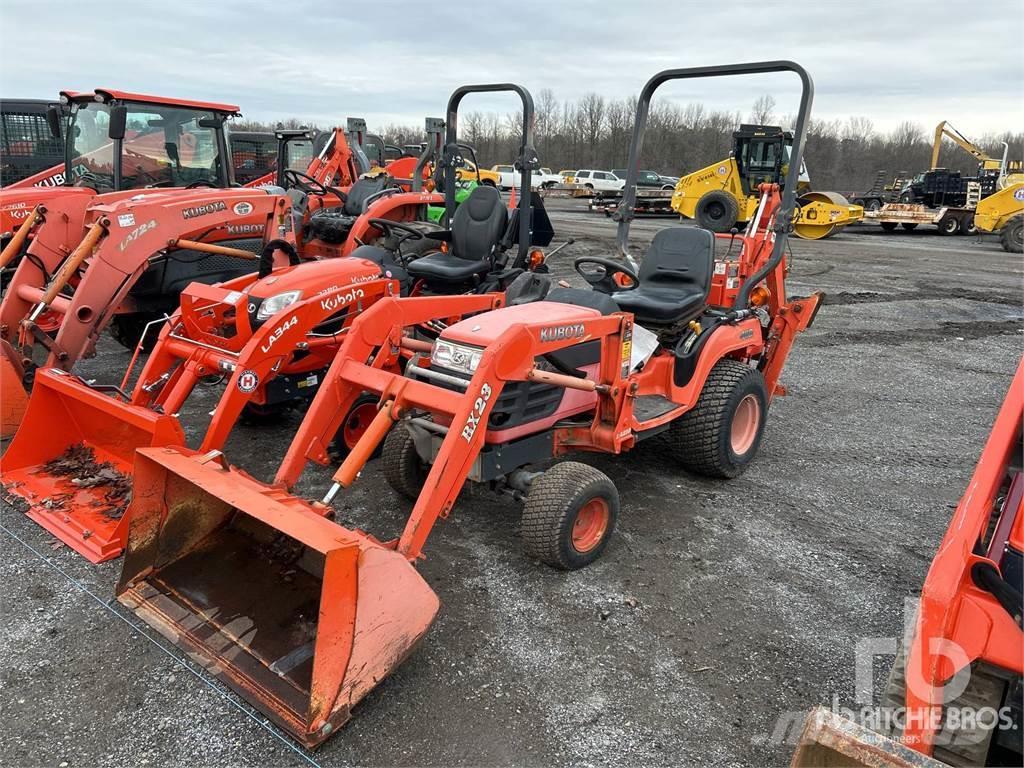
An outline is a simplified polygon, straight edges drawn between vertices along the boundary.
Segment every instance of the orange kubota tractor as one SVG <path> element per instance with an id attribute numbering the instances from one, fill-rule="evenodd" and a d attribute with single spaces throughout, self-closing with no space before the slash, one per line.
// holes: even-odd
<path id="1" fill-rule="evenodd" d="M 40 227 L 0 306 L 0 341 L 4 354 L 0 362 L 8 395 L 2 403 L 5 434 L 15 428 L 25 407 L 16 390 L 18 380 L 30 387 L 42 350 L 47 364 L 69 371 L 80 357 L 90 355 L 101 332 L 109 324 L 116 338 L 129 347 L 138 342 L 146 326 L 177 305 L 179 293 L 193 280 L 212 283 L 253 271 L 259 250 L 274 252 L 282 243 L 292 259 L 347 256 L 360 244 L 380 240 L 388 222 L 419 222 L 424 230 L 437 228 L 425 221 L 427 204 L 441 202 L 439 195 L 405 191 L 390 178 L 356 179 L 357 168 L 343 132 L 337 129 L 329 158 L 320 157 L 312 174 L 286 169 L 281 173 L 291 188 L 267 187 L 260 189 L 188 190 L 132 196 L 109 203 L 95 203 L 86 210 L 86 235 L 69 255 L 65 246 L 66 228 L 54 225 Z M 236 238 L 251 250 L 225 246 L 224 238 Z M 375 227 L 370 220 L 386 222 Z M 336 180 L 347 188 L 332 186 Z"/>
<path id="2" fill-rule="evenodd" d="M 800 66 L 785 61 L 764 63 L 664 71 L 649 80 L 639 99 L 618 239 L 625 257 L 643 134 L 651 96 L 664 81 L 707 76 L 790 71 L 798 74 L 803 87 L 786 190 L 765 184 L 759 210 L 741 237 L 674 227 L 657 234 L 638 273 L 622 260 L 576 260 L 593 290 L 552 289 L 544 301 L 528 289 L 526 305 L 507 295 L 427 296 L 382 299 L 355 318 L 272 484 L 263 484 L 229 466 L 220 451 L 201 453 L 176 446 L 137 451 L 127 548 L 117 592 L 119 600 L 190 653 L 308 747 L 320 743 L 349 718 L 352 707 L 405 658 L 428 629 L 440 603 L 414 567 L 437 518 L 448 516 L 467 478 L 525 499 L 523 535 L 532 554 L 561 568 L 581 567 L 598 556 L 611 535 L 620 504 L 614 484 L 600 472 L 577 462 L 559 462 L 545 472 L 530 471 L 529 465 L 576 451 L 625 452 L 645 438 L 661 435 L 684 464 L 711 475 L 737 475 L 757 452 L 769 403 L 783 389 L 778 377 L 796 335 L 811 323 L 822 297 L 787 298 L 785 251 L 812 94 L 811 80 Z M 392 428 L 383 449 L 384 472 L 394 487 L 417 499 L 403 531 L 395 539 L 349 529 L 331 521 L 331 503 L 339 488 L 349 486 Z M 366 391 L 376 394 L 379 410 L 336 474 L 336 484 L 318 504 L 288 494 L 308 459 L 327 463 L 327 447 L 348 410 Z M 455 276 L 474 272 L 450 251 L 416 261 L 421 273 Z M 456 112 L 469 87 L 455 91 L 448 108 L 448 146 L 455 143 Z M 395 368 L 403 349 L 417 353 L 400 374 Z M 523 193 L 529 194 L 527 165 Z"/>
<path id="3" fill-rule="evenodd" d="M 553 234 L 539 198 L 522 197 L 511 218 L 495 189 L 478 191 L 452 218 L 450 231 L 438 231 L 431 240 L 417 224 L 370 216 L 367 223 L 384 234 L 381 245 L 360 245 L 348 258 L 326 259 L 271 271 L 270 250 L 265 249 L 259 272 L 215 286 L 193 283 L 182 292 L 180 309 L 166 322 L 132 393 L 122 393 L 131 373 L 127 371 L 120 387 L 94 386 L 58 370 L 39 370 L 24 422 L 3 459 L 0 477 L 7 493 L 27 501 L 29 516 L 95 563 L 119 555 L 124 545 L 129 519 L 123 515 L 136 447 L 186 444 L 178 416 L 198 381 L 211 375 L 227 377 L 227 384 L 199 447 L 202 452 L 221 448 L 240 415 L 259 420 L 311 399 L 356 314 L 384 297 L 418 294 L 502 293 L 524 270 L 542 268 L 544 255 L 534 247 L 548 245 Z M 377 411 L 376 396 L 359 399 L 346 411 L 334 443 L 342 455 L 352 448 Z M 67 453 L 81 457 L 87 452 L 109 469 L 102 477 L 79 468 L 97 480 L 84 484 L 67 470 Z M 393 199 L 415 198 L 421 208 L 438 196 L 399 193 L 370 204 L 370 213 Z M 446 239 L 448 250 L 417 262 L 426 239 L 437 247 Z M 452 153 L 446 164 L 458 166 L 462 158 Z M 420 157 L 420 168 L 428 163 L 431 152 Z M 524 148 L 524 157 L 534 157 L 532 146 Z M 438 263 L 448 268 L 435 275 Z"/>
<path id="4" fill-rule="evenodd" d="M 1022 626 L 1024 579 L 1024 473 L 1022 449 L 1024 422 L 1024 360 L 1021 361 L 966 491 L 954 513 L 922 588 L 919 609 L 909 644 L 898 653 L 882 700 L 881 725 L 891 740 L 857 728 L 851 721 L 818 708 L 809 716 L 792 764 L 796 766 L 841 765 L 882 767 L 938 764 L 914 759 L 929 754 L 946 764 L 958 766 L 1021 765 L 1024 752 L 1024 632 Z"/>

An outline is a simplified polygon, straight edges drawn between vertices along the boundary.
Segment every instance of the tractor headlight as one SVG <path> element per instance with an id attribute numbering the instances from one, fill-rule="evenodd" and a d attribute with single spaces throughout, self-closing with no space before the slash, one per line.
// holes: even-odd
<path id="1" fill-rule="evenodd" d="M 281 293 L 270 297 L 263 301 L 257 312 L 257 320 L 266 320 L 286 308 L 300 299 L 302 294 L 301 290 L 294 290 Z"/>
<path id="2" fill-rule="evenodd" d="M 456 344 L 439 339 L 434 344 L 431 354 L 431 364 L 467 374 L 472 374 L 478 366 L 484 349 Z"/>

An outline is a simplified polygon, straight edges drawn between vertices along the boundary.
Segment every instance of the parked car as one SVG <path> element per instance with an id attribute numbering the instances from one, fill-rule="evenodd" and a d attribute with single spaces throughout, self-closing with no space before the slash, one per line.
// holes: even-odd
<path id="1" fill-rule="evenodd" d="M 637 185 L 639 187 L 653 188 L 665 190 L 670 190 L 674 189 L 675 184 L 666 182 L 663 177 L 652 171 L 646 170 L 642 170 L 638 172 Z M 627 174 L 627 169 L 613 169 L 612 173 L 618 178 L 625 181 Z"/>
<path id="2" fill-rule="evenodd" d="M 500 175 L 492 170 L 478 169 L 474 163 L 468 159 L 464 159 L 461 167 L 456 169 L 456 176 L 458 181 L 475 181 L 479 178 L 479 183 L 488 186 L 496 186 L 501 187 L 500 179 Z"/>
<path id="3" fill-rule="evenodd" d="M 622 191 L 626 183 L 623 179 L 619 179 L 616 175 L 608 171 L 582 169 L 575 172 L 574 180 L 575 183 L 597 191 Z"/>
<path id="4" fill-rule="evenodd" d="M 491 171 L 500 176 L 499 187 L 506 190 L 515 187 L 519 187 L 521 183 L 521 175 L 512 164 L 492 166 Z M 531 188 L 547 188 L 562 182 L 562 177 L 558 174 L 553 173 L 550 168 L 541 168 L 531 174 Z"/>

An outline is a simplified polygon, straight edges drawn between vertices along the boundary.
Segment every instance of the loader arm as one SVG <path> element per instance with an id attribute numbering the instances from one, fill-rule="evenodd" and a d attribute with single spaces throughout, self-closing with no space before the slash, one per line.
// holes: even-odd
<path id="1" fill-rule="evenodd" d="M 63 312 L 63 320 L 49 355 L 48 364 L 69 371 L 78 359 L 90 355 L 99 336 L 139 278 L 149 266 L 151 258 L 160 256 L 173 249 L 173 243 L 237 224 L 257 227 L 261 232 L 271 231 L 287 211 L 288 202 L 286 197 L 231 190 L 219 190 L 212 194 L 164 196 L 121 206 L 99 206 L 95 209 L 112 222 L 110 232 L 91 256 L 72 297 Z M 120 216 L 129 216 L 131 224 L 118 226 Z M 254 272 L 256 256 L 252 255 Z"/>
<path id="2" fill-rule="evenodd" d="M 386 366 L 389 358 L 397 358 L 402 340 L 401 330 L 431 321 L 487 311 L 503 305 L 503 293 L 452 297 L 437 296 L 405 299 L 387 298 L 380 300 L 357 318 L 340 347 L 275 476 L 274 483 L 289 489 L 297 483 L 308 459 L 324 464 L 328 460 L 326 447 L 338 428 L 347 410 L 344 405 L 354 403 L 355 396 L 348 390 L 346 382 L 350 375 L 347 367 L 374 356 L 372 366 L 377 370 Z"/>

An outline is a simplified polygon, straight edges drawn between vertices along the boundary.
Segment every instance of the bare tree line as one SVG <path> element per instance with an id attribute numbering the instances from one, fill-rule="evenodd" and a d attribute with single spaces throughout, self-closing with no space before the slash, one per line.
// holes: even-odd
<path id="1" fill-rule="evenodd" d="M 851 191 L 869 188 L 879 170 L 917 173 L 930 167 L 933 131 L 909 120 L 886 132 L 877 131 L 868 117 L 857 116 L 834 120 L 811 120 L 805 158 L 815 188 Z M 552 169 L 615 168 L 625 167 L 637 98 L 609 99 L 591 91 L 575 101 L 559 101 L 550 89 L 542 89 L 536 97 L 535 145 L 543 165 Z M 777 115 L 775 100 L 767 94 L 758 98 L 747 113 L 708 110 L 703 104 L 652 103 L 640 166 L 668 175 L 680 176 L 725 158 L 732 147 L 732 132 L 743 122 L 792 127 L 793 116 Z M 460 117 L 460 138 L 474 146 L 482 167 L 511 162 L 520 146 L 521 114 L 472 111 Z M 972 138 L 993 157 L 1002 157 L 1002 141 L 1009 143 L 1011 160 L 1024 158 L 1024 133 L 1004 133 Z M 978 166 L 974 158 L 947 140 L 940 156 L 940 166 L 973 174 Z M 421 126 L 389 125 L 380 132 L 388 142 L 399 146 L 422 141 Z M 236 125 L 243 130 L 267 129 L 266 125 L 250 122 Z M 297 127 L 301 121 L 291 119 L 284 127 Z"/>

